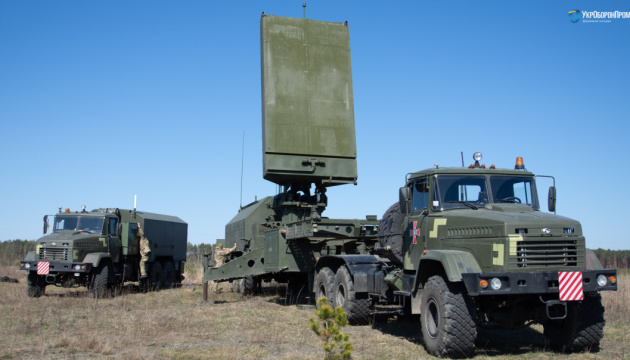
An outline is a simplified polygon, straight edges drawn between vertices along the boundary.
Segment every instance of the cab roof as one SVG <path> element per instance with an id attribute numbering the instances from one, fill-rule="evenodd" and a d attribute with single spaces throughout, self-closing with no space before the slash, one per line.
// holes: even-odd
<path id="1" fill-rule="evenodd" d="M 477 167 L 478 168 L 462 167 L 445 167 L 443 168 L 438 167 L 434 168 L 430 168 L 408 174 L 409 179 L 414 179 L 429 176 L 442 174 L 473 175 L 499 175 L 522 176 L 535 176 L 532 172 L 521 170 L 498 168 L 494 169 Z"/>

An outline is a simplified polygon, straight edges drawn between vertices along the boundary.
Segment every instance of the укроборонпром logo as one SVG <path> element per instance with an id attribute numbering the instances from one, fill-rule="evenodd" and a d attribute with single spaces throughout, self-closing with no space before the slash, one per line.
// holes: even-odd
<path id="1" fill-rule="evenodd" d="M 581 19 L 582 15 L 580 10 L 573 10 L 568 12 L 569 19 L 572 23 L 576 23 Z"/>

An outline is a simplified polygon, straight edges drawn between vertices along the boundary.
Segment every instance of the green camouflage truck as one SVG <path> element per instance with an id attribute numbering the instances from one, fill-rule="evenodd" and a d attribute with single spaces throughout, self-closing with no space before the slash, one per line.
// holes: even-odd
<path id="1" fill-rule="evenodd" d="M 379 227 L 379 242 L 369 270 L 351 271 L 354 281 L 362 276 L 361 287 L 354 286 L 355 296 L 367 296 L 375 303 L 396 303 L 411 314 L 420 314 L 423 339 L 428 352 L 437 356 L 458 357 L 472 355 L 478 326 L 496 326 L 507 329 L 519 328 L 534 323 L 541 323 L 552 348 L 567 351 L 596 349 L 603 335 L 604 312 L 599 291 L 617 290 L 616 271 L 603 268 L 593 253 L 587 249 L 580 222 L 555 214 L 555 186 L 550 187 L 548 195 L 548 212 L 543 212 L 538 199 L 535 174 L 524 170 L 522 158 L 518 158 L 514 169 L 500 169 L 478 164 L 482 154 L 476 152 L 474 164 L 467 168 L 433 168 L 409 174 L 399 193 L 399 201 L 386 210 Z M 346 259 L 318 265 L 319 270 L 329 274 L 344 266 L 350 268 Z M 340 286 L 349 286 L 335 280 L 331 281 L 333 292 Z M 351 312 L 356 304 L 344 304 Z"/>
<path id="2" fill-rule="evenodd" d="M 44 294 L 46 286 L 53 285 L 67 287 L 86 286 L 95 297 L 109 295 L 116 284 L 121 285 L 126 281 L 139 281 L 140 252 L 138 228 L 139 223 L 150 243 L 151 253 L 148 263 L 148 286 L 154 289 L 168 288 L 181 281 L 186 258 L 187 240 L 187 223 L 176 217 L 132 210 L 116 209 L 96 209 L 88 212 L 84 209 L 80 212 L 72 212 L 68 209 L 55 215 L 51 230 L 48 222 L 49 216 L 44 217 L 44 237 L 37 240 L 35 251 L 29 252 L 24 260 L 20 262 L 20 269 L 28 272 L 27 283 L 27 296 L 38 297 Z"/>
<path id="3" fill-rule="evenodd" d="M 397 200 L 378 221 L 375 215 L 359 219 L 330 219 L 322 215 L 327 205 L 326 188 L 356 183 L 357 177 L 353 103 L 348 24 L 262 15 L 261 42 L 263 106 L 263 178 L 277 184 L 278 193 L 243 207 L 225 227 L 224 247 L 237 246 L 224 265 L 216 268 L 210 255 L 205 258 L 203 281 L 231 281 L 234 290 L 254 294 L 262 281 L 289 282 L 289 290 L 308 296 L 312 302 L 325 295 L 331 305 L 344 308 L 352 325 L 370 323 L 375 305 L 388 305 L 404 313 L 420 315 L 423 342 L 428 352 L 439 357 L 464 357 L 473 355 L 478 326 L 497 326 L 510 329 L 540 322 L 552 348 L 565 351 L 589 350 L 597 347 L 603 335 L 604 320 L 600 292 L 617 289 L 616 270 L 604 269 L 592 252 L 587 250 L 580 222 L 555 214 L 555 180 L 548 193 L 548 212 L 541 211 L 534 173 L 526 171 L 520 157 L 514 169 L 501 169 L 480 164 L 481 154 L 474 154 L 475 163 L 469 167 L 435 168 L 407 174 Z"/>

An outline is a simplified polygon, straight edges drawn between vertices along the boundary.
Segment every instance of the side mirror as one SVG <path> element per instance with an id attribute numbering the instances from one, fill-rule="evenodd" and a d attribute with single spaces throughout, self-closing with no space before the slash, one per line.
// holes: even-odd
<path id="1" fill-rule="evenodd" d="M 49 226 L 48 221 L 48 215 L 45 215 L 43 219 L 44 224 L 43 227 L 43 233 L 44 235 L 47 234 Z"/>
<path id="2" fill-rule="evenodd" d="M 122 223 L 119 222 L 116 227 L 116 236 L 121 237 L 122 231 Z"/>
<path id="3" fill-rule="evenodd" d="M 408 188 L 406 187 L 401 187 L 399 190 L 399 203 L 400 209 L 402 214 L 407 214 L 408 210 L 409 199 Z"/>
<path id="4" fill-rule="evenodd" d="M 556 188 L 553 186 L 552 185 L 549 189 L 548 196 L 548 210 L 555 213 L 556 209 Z"/>

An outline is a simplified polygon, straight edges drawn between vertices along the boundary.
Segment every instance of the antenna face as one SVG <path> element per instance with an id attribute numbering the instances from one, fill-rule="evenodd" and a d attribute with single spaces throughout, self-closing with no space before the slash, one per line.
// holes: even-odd
<path id="1" fill-rule="evenodd" d="M 263 105 L 263 178 L 278 184 L 301 182 L 320 183 L 327 186 L 356 182 L 357 176 L 353 94 L 349 36 L 349 29 L 345 24 L 265 15 L 261 20 L 261 48 Z"/>

